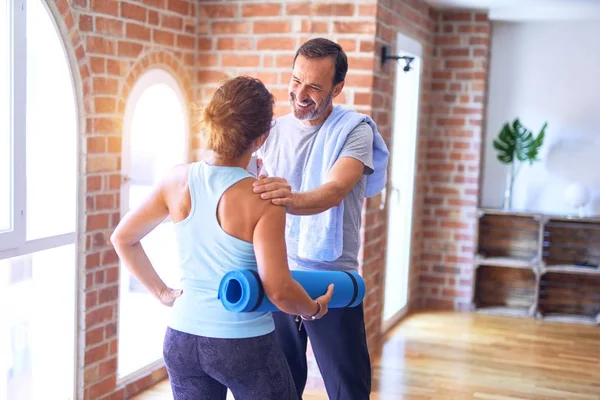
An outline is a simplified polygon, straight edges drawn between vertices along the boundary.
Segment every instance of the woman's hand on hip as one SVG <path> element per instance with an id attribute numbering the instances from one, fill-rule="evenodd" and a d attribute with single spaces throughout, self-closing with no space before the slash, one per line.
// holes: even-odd
<path id="1" fill-rule="evenodd" d="M 176 299 L 182 295 L 183 291 L 182 289 L 173 289 L 166 287 L 165 288 L 161 290 L 158 296 L 161 303 L 166 306 L 171 307 Z"/>

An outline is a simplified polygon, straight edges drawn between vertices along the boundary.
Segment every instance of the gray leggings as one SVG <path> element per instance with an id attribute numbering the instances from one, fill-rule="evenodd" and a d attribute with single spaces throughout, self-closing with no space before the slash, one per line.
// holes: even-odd
<path id="1" fill-rule="evenodd" d="M 229 339 L 211 338 L 193 335 L 167 328 L 163 348 L 163 355 L 175 400 L 226 400 L 227 388 L 231 390 L 236 400 L 297 400 L 296 390 L 288 365 L 273 333 L 257 337 L 238 339 Z"/>

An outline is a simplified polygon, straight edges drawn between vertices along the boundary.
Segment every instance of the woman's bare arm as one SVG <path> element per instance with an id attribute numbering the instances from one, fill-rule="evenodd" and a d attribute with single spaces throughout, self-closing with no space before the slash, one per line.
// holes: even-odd
<path id="1" fill-rule="evenodd" d="M 173 179 L 173 174 L 170 174 L 154 188 L 150 195 L 144 200 L 140 206 L 126 214 L 121 220 L 112 235 L 110 239 L 118 255 L 133 276 L 148 289 L 150 293 L 166 305 L 171 305 L 176 297 L 180 296 L 182 292 L 169 289 L 156 272 L 140 242 L 150 232 L 169 216 L 169 209 L 163 193 Z"/>
<path id="2" fill-rule="evenodd" d="M 285 238 L 285 217 L 286 211 L 284 207 L 268 205 L 265 212 L 257 223 L 254 233 L 253 242 L 258 265 L 259 275 L 268 298 L 278 309 L 289 314 L 311 316 L 315 315 L 319 307 L 298 282 L 293 279 L 288 266 Z M 333 291 L 332 284 L 325 295 L 317 299 L 322 307 L 318 317 L 324 316 Z"/>

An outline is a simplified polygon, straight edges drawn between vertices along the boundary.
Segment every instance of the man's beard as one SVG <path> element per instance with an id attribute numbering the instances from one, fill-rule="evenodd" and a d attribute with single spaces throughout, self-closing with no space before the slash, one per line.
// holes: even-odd
<path id="1" fill-rule="evenodd" d="M 294 93 L 290 93 L 290 105 L 295 117 L 299 120 L 304 121 L 308 120 L 309 121 L 317 119 L 323 115 L 326 111 L 328 107 L 332 100 L 333 89 L 326 97 L 319 107 L 314 107 L 315 103 L 311 100 L 307 103 L 300 103 L 302 104 L 313 105 L 313 107 L 306 112 L 302 110 L 298 109 L 296 102 L 296 97 Z"/>

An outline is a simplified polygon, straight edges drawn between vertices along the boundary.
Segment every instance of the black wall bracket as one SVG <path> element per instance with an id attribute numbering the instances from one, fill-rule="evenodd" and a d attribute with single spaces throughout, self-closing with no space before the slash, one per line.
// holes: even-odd
<path id="1" fill-rule="evenodd" d="M 415 57 L 405 56 L 391 55 L 390 45 L 383 45 L 381 51 L 381 57 L 382 67 L 386 62 L 388 60 L 403 60 L 407 63 L 403 68 L 403 72 L 407 72 L 411 70 L 411 64 Z"/>

